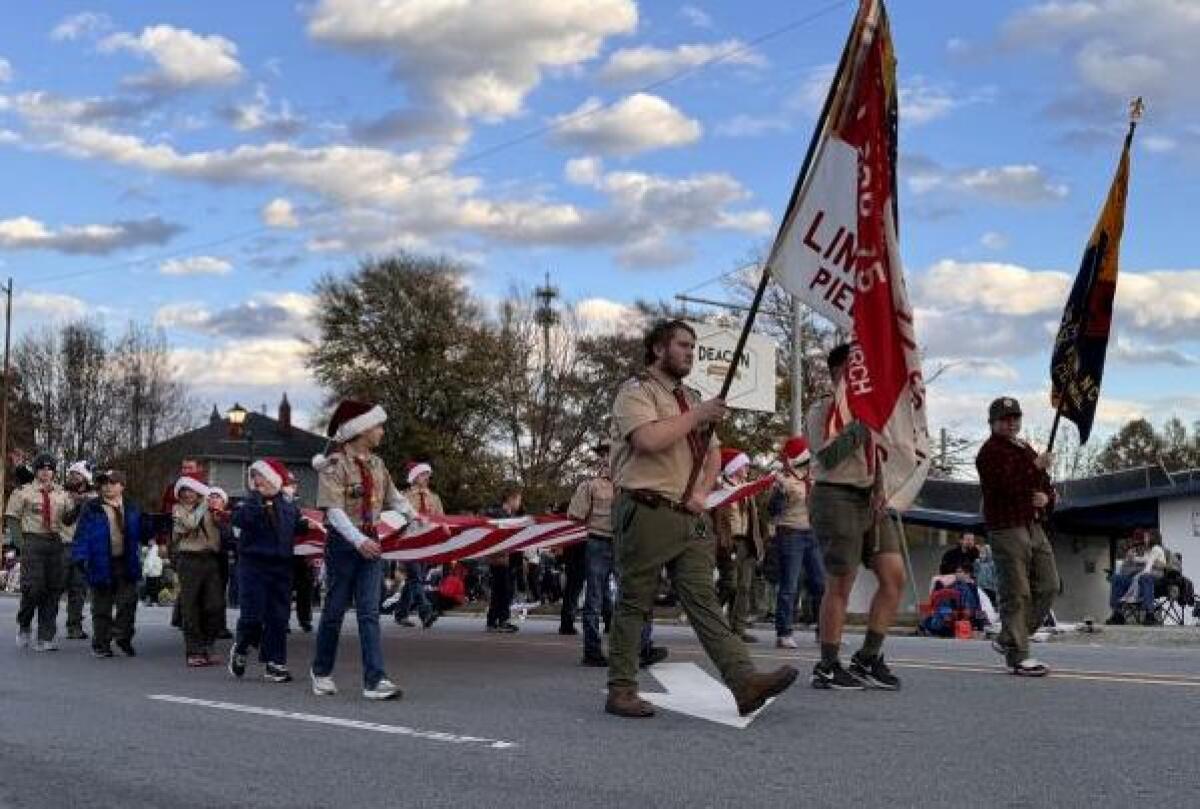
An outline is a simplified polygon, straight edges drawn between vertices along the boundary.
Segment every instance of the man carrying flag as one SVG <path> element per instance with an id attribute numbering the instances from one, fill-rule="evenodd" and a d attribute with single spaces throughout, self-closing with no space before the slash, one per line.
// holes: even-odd
<path id="1" fill-rule="evenodd" d="M 1060 417 L 1065 417 L 1077 425 L 1081 445 L 1089 438 L 1098 400 L 1111 324 L 1118 272 L 1119 250 L 1123 229 L 1129 174 L 1132 137 L 1143 110 L 1142 99 L 1138 98 L 1131 104 L 1129 127 L 1113 181 L 1103 208 L 1085 250 L 1080 269 L 1067 301 L 1051 360 L 1052 403 L 1057 409 L 1049 443 L 1052 448 Z"/>

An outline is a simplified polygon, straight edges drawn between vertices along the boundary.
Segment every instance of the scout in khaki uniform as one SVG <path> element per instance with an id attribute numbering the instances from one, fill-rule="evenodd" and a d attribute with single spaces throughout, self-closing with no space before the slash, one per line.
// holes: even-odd
<path id="1" fill-rule="evenodd" d="M 788 665 L 766 674 L 755 672 L 744 644 L 730 629 L 721 612 L 713 582 L 714 544 L 705 519 L 705 495 L 711 490 L 719 472 L 719 453 L 716 438 L 706 443 L 707 426 L 723 418 L 726 411 L 722 400 L 700 401 L 699 393 L 682 385 L 682 379 L 692 370 L 696 334 L 684 321 L 671 321 L 656 324 L 644 338 L 646 371 L 622 385 L 613 404 L 613 481 L 617 490 L 612 511 L 620 594 L 610 645 L 609 687 L 605 710 L 618 716 L 643 717 L 654 715 L 653 707 L 637 695 L 638 650 L 644 624 L 649 620 L 658 577 L 664 564 L 669 570 L 690 624 L 733 694 L 740 714 L 750 714 L 793 683 L 798 672 Z"/>
<path id="2" fill-rule="evenodd" d="M 993 401 L 989 409 L 991 435 L 981 448 L 976 459 L 983 499 L 983 510 L 996 564 L 1002 632 L 993 646 L 1005 656 L 1008 669 L 1015 675 L 1039 677 L 1050 673 L 1046 666 L 1029 655 L 1029 637 L 1039 626 L 1051 608 L 1059 583 L 1053 551 L 1042 525 L 1056 503 L 1056 494 L 1047 471 L 1054 461 L 1050 453 L 1039 454 L 1020 438 L 1022 412 L 1016 398 L 1004 397 Z"/>
<path id="3" fill-rule="evenodd" d="M 806 419 L 806 439 L 814 451 L 813 474 L 815 481 L 810 504 L 812 526 L 823 549 L 828 581 L 819 616 L 821 659 L 814 668 L 811 682 L 815 688 L 848 690 L 864 688 L 864 684 L 887 690 L 899 690 L 901 681 L 886 666 L 880 649 L 898 608 L 905 578 L 898 535 L 892 521 L 886 517 L 874 470 L 868 459 L 872 441 L 869 428 L 855 420 L 834 436 L 829 426 L 833 397 L 827 396 L 812 406 Z M 840 664 L 839 653 L 848 602 L 860 564 L 876 573 L 877 588 L 870 605 L 867 630 L 862 648 L 853 655 L 849 672 Z M 845 374 L 851 347 L 843 343 L 831 351 L 826 361 L 834 384 Z"/>
<path id="4" fill-rule="evenodd" d="M 55 636 L 59 602 L 65 583 L 65 570 L 62 541 L 63 517 L 72 504 L 65 491 L 54 482 L 56 462 L 52 455 L 42 453 L 36 457 L 34 463 L 35 480 L 16 489 L 9 498 L 6 516 L 13 534 L 20 539 L 21 595 L 17 618 L 18 627 L 17 644 L 19 648 L 31 648 L 35 651 L 53 651 L 59 649 Z M 38 636 L 36 642 L 31 639 L 31 628 L 35 612 L 38 619 Z"/>
<path id="5" fill-rule="evenodd" d="M 74 540 L 73 557 L 83 565 L 92 596 L 92 651 L 97 658 L 111 658 L 113 640 L 126 656 L 136 656 L 132 643 L 138 599 L 138 583 L 141 576 L 140 547 L 153 537 L 153 524 L 143 517 L 136 505 L 124 495 L 125 477 L 121 471 L 109 470 L 96 475 L 101 495 L 87 501 L 80 510 Z"/>
<path id="6" fill-rule="evenodd" d="M 759 640 L 748 631 L 751 592 L 758 561 L 762 558 L 764 530 L 755 498 L 751 497 L 713 510 L 713 524 L 717 544 L 718 592 L 724 591 L 731 628 L 744 642 L 754 643 Z M 750 464 L 749 457 L 742 451 L 732 448 L 721 448 L 722 474 L 718 487 L 736 487 L 746 482 Z"/>
<path id="7" fill-rule="evenodd" d="M 207 502 L 210 491 L 207 485 L 193 478 L 184 476 L 178 479 L 174 488 L 175 504 L 172 511 L 173 527 L 170 555 L 178 573 L 180 589 L 179 601 L 185 644 L 186 664 L 191 667 L 219 665 L 224 661 L 213 649 L 220 629 L 224 626 L 225 599 L 219 558 L 223 552 L 220 529 Z"/>
<path id="8" fill-rule="evenodd" d="M 65 586 L 67 598 L 67 610 L 66 627 L 68 640 L 83 640 L 89 637 L 83 626 L 83 609 L 86 597 L 87 585 L 81 564 L 74 560 L 72 547 L 79 512 L 87 501 L 96 497 L 91 470 L 84 461 L 77 461 L 68 467 L 65 489 L 71 501 L 71 506 L 64 517 L 62 536 L 64 547 Z"/>
<path id="9" fill-rule="evenodd" d="M 805 575 L 805 585 L 815 615 L 819 613 L 825 589 L 825 571 L 818 545 L 811 529 L 809 505 L 813 483 L 811 477 L 811 453 L 806 440 L 800 436 L 793 436 L 785 441 L 781 451 L 782 472 L 778 475 L 767 506 L 774 527 L 773 540 L 779 564 L 777 598 L 775 608 L 776 648 L 797 649 L 793 636 L 793 618 L 801 573 Z"/>
<path id="10" fill-rule="evenodd" d="M 614 491 L 609 465 L 611 442 L 603 438 L 592 450 L 596 456 L 598 467 L 596 476 L 582 481 L 577 487 L 568 507 L 568 516 L 585 523 L 588 533 L 585 548 L 585 589 L 582 615 L 583 631 L 583 651 L 582 666 L 607 667 L 609 662 L 602 649 L 600 622 L 602 611 L 606 610 L 611 614 L 609 579 L 615 575 L 611 513 Z M 640 665 L 644 668 L 667 659 L 668 649 L 653 646 L 651 642 L 653 621 L 647 621 L 642 631 Z"/>
<path id="11" fill-rule="evenodd" d="M 376 540 L 376 524 L 385 506 L 413 520 L 417 515 L 408 501 L 398 492 L 383 462 L 374 452 L 382 440 L 387 416 L 382 407 L 346 399 L 338 405 L 329 422 L 327 435 L 339 448 L 327 456 L 317 456 L 312 463 L 319 473 L 317 506 L 325 511 L 328 534 L 325 559 L 328 588 L 318 630 L 315 655 L 310 672 L 313 692 L 318 695 L 333 695 L 337 689 L 332 677 L 343 618 L 352 598 L 355 604 L 363 671 L 363 697 L 375 700 L 398 699 L 402 691 L 386 677 L 380 636 L 379 613 L 383 574 L 380 543 Z"/>
<path id="12" fill-rule="evenodd" d="M 404 562 L 405 581 L 394 616 L 396 622 L 404 626 L 415 627 L 415 623 L 409 616 L 410 611 L 416 610 L 424 628 L 429 629 L 440 615 L 425 592 L 426 565 L 419 562 Z M 441 498 L 429 488 L 433 470 L 431 464 L 411 462 L 406 466 L 406 477 L 409 488 L 405 493 L 406 498 L 421 516 L 439 517 L 445 514 Z"/>

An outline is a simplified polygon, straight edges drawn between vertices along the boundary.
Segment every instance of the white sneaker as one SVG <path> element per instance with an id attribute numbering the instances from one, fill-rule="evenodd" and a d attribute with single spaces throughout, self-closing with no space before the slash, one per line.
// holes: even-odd
<path id="1" fill-rule="evenodd" d="M 398 698 L 402 695 L 401 691 L 396 685 L 386 678 L 382 678 L 371 688 L 364 688 L 363 692 L 363 696 L 368 699 L 375 700 L 388 700 Z"/>
<path id="2" fill-rule="evenodd" d="M 777 637 L 776 644 L 776 648 L 787 649 L 797 649 L 798 647 L 795 641 L 790 635 L 786 637 Z"/>
<path id="3" fill-rule="evenodd" d="M 60 647 L 57 641 L 53 639 L 45 641 L 37 640 L 32 647 L 34 652 L 45 652 L 58 651 Z"/>
<path id="4" fill-rule="evenodd" d="M 337 692 L 337 687 L 331 676 L 319 676 L 310 670 L 310 676 L 313 694 L 320 696 L 335 695 Z"/>
<path id="5" fill-rule="evenodd" d="M 18 649 L 28 649 L 31 645 L 31 633 L 27 631 L 18 631 L 16 638 L 16 644 Z"/>

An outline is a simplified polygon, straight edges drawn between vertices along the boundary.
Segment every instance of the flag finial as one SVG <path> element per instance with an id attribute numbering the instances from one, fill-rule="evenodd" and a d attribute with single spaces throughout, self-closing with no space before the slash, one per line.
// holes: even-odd
<path id="1" fill-rule="evenodd" d="M 1131 101 L 1129 105 L 1129 115 L 1130 123 L 1137 123 L 1143 116 L 1145 106 L 1142 97 L 1138 96 Z"/>

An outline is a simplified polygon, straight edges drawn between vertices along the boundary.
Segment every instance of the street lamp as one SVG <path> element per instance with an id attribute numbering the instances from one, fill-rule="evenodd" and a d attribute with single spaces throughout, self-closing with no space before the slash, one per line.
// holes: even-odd
<path id="1" fill-rule="evenodd" d="M 246 424 L 246 420 L 248 416 L 248 412 L 245 408 L 241 407 L 240 403 L 235 403 L 234 407 L 227 412 L 227 418 L 232 428 L 232 432 L 234 436 L 244 435 L 248 443 L 248 453 L 249 455 L 248 466 L 254 462 L 254 439 L 252 431 Z"/>

